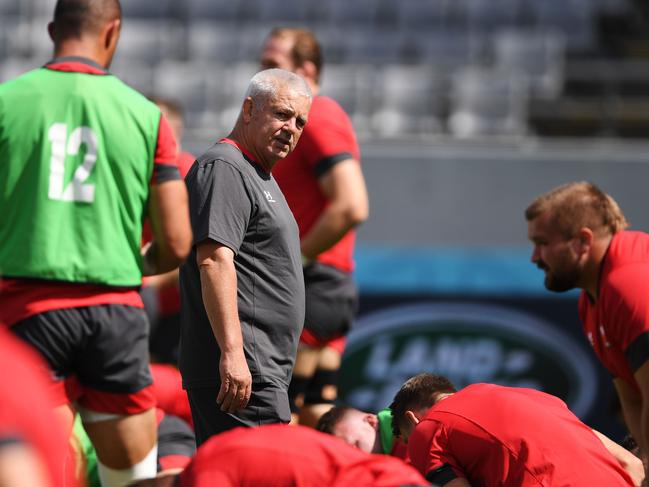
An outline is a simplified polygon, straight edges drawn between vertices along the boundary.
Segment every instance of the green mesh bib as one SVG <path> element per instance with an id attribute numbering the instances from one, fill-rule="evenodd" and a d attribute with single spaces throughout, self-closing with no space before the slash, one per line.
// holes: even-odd
<path id="1" fill-rule="evenodd" d="M 0 274 L 6 277 L 40 278 L 80 283 L 94 283 L 118 286 L 138 286 L 141 281 L 140 245 L 143 219 L 157 140 L 160 113 L 157 107 L 113 76 L 61 72 L 42 68 L 0 85 L 0 248 Z"/>

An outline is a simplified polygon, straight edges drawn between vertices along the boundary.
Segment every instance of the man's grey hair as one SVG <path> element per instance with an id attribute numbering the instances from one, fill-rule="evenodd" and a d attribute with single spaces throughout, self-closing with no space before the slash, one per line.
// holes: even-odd
<path id="1" fill-rule="evenodd" d="M 281 69 L 273 68 L 258 72 L 250 80 L 245 96 L 253 99 L 259 107 L 263 107 L 266 101 L 276 96 L 280 88 L 286 86 L 299 96 L 303 96 L 312 101 L 312 93 L 306 81 L 300 76 L 292 72 Z"/>

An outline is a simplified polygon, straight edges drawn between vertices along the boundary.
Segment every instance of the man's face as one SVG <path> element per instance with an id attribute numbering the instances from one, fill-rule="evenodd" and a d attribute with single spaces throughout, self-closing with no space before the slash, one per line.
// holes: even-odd
<path id="1" fill-rule="evenodd" d="M 376 453 L 375 448 L 378 444 L 378 433 L 377 429 L 378 423 L 376 416 L 358 411 L 349 411 L 343 419 L 339 421 L 333 429 L 333 434 L 343 440 L 348 444 L 368 453 Z"/>
<path id="2" fill-rule="evenodd" d="M 292 42 L 290 39 L 277 37 L 270 37 L 267 40 L 263 48 L 260 61 L 260 67 L 262 70 L 274 68 L 282 69 L 293 72 L 296 70 L 291 56 Z"/>
<path id="3" fill-rule="evenodd" d="M 575 239 L 567 239 L 553 226 L 550 212 L 546 212 L 528 222 L 528 237 L 534 246 L 531 261 L 545 272 L 545 286 L 549 291 L 562 292 L 578 287 L 582 269 L 579 256 L 575 249 L 574 244 Z"/>
<path id="4" fill-rule="evenodd" d="M 294 149 L 301 135 L 308 118 L 308 114 L 311 103 L 310 99 L 302 95 L 298 95 L 285 85 L 278 89 L 276 96 L 265 100 L 261 106 L 257 105 L 251 100 L 252 106 L 249 131 L 254 145 L 254 152 L 260 157 L 260 161 L 268 170 L 279 160 L 289 155 Z"/>

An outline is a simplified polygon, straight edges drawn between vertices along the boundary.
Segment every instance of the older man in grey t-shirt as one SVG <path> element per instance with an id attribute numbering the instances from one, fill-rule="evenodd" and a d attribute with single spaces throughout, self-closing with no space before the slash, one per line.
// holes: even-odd
<path id="1" fill-rule="evenodd" d="M 180 368 L 190 401 L 198 445 L 217 433 L 242 425 L 251 426 L 276 422 L 289 422 L 290 416 L 287 393 L 304 316 L 304 288 L 298 229 L 292 214 L 271 173 L 273 165 L 293 150 L 307 121 L 312 98 L 310 90 L 302 78 L 285 70 L 271 69 L 256 74 L 251 80 L 239 117 L 231 134 L 214 145 L 194 163 L 186 178 L 194 240 L 192 252 L 181 269 L 180 280 L 182 301 L 181 322 Z"/>

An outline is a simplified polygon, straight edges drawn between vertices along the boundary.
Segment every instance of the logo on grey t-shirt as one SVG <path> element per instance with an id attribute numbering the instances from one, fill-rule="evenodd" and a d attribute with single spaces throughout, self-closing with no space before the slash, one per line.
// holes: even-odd
<path id="1" fill-rule="evenodd" d="M 268 202 L 270 202 L 275 203 L 276 201 L 273 197 L 269 191 L 264 191 L 264 194 Z"/>

